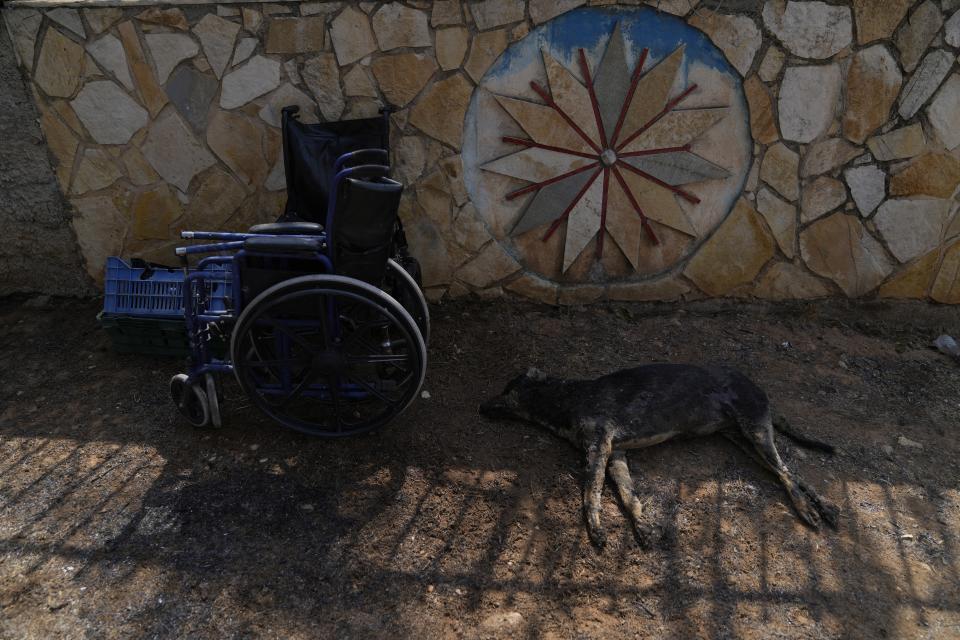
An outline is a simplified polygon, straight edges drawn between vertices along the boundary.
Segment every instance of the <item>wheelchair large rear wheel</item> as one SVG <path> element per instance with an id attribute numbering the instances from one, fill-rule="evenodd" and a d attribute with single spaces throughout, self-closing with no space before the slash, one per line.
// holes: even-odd
<path id="1" fill-rule="evenodd" d="M 426 344 L 430 342 L 430 319 L 428 305 L 421 289 L 414 277 L 399 263 L 392 259 L 388 259 L 386 267 L 385 280 L 385 287 L 388 293 L 399 302 L 415 321 Z"/>
<path id="2" fill-rule="evenodd" d="M 231 356 L 236 377 L 247 395 L 261 411 L 284 426 L 317 436 L 336 437 L 352 435 L 379 428 L 401 413 L 415 399 L 424 379 L 427 358 L 425 344 L 416 322 L 398 301 L 377 288 L 357 280 L 333 275 L 309 275 L 286 280 L 264 291 L 247 306 L 238 319 L 231 338 Z"/>

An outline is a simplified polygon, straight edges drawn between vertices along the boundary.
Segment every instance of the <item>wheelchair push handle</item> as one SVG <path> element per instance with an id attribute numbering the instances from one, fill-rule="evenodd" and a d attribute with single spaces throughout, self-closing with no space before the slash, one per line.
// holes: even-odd
<path id="1" fill-rule="evenodd" d="M 334 174 L 338 173 L 345 167 L 351 167 L 359 165 L 378 165 L 389 166 L 389 156 L 387 151 L 383 149 L 373 148 L 368 149 L 361 149 L 343 154 L 336 159 L 334 166 Z"/>

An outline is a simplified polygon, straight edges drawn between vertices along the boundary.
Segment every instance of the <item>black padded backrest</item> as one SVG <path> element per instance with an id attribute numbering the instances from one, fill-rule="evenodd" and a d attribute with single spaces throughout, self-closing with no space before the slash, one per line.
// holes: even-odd
<path id="1" fill-rule="evenodd" d="M 397 222 L 397 214 L 403 187 L 400 183 L 381 177 L 363 179 L 348 178 L 341 183 L 333 220 L 333 228 L 329 230 L 334 268 L 338 274 L 362 280 L 376 286 L 380 286 L 391 251 Z"/>
<path id="2" fill-rule="evenodd" d="M 334 164 L 337 158 L 346 152 L 369 148 L 389 149 L 389 122 L 386 114 L 378 117 L 344 121 L 306 124 L 297 120 L 297 107 L 285 107 L 282 112 L 282 132 L 287 188 L 287 202 L 282 219 L 296 219 L 323 224 L 326 222 L 329 192 L 334 176 Z"/>

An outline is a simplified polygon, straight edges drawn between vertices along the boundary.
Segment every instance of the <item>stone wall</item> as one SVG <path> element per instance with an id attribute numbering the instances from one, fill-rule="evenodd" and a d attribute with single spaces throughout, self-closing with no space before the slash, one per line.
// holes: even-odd
<path id="1" fill-rule="evenodd" d="M 5 29 L 0 24 L 0 228 L 4 229 L 0 247 L 0 295 L 22 292 L 39 292 L 61 295 L 85 295 L 93 290 L 81 266 L 75 238 L 64 210 L 64 204 L 52 172 L 40 131 L 36 124 L 37 114 L 15 61 L 13 50 Z"/>
<path id="2" fill-rule="evenodd" d="M 277 217 L 285 199 L 278 124 L 280 107 L 299 103 L 307 117 L 331 120 L 373 116 L 382 105 L 393 104 L 392 145 L 396 177 L 407 185 L 401 211 L 430 298 L 517 296 L 567 305 L 603 299 L 648 300 L 725 296 L 771 299 L 874 296 L 960 302 L 960 71 L 960 0 L 894 0 L 723 2 L 711 0 L 588 1 L 584 0 L 410 0 L 406 2 L 298 2 L 105 7 L 15 2 L 4 11 L 21 69 L 29 78 L 59 185 L 73 207 L 72 225 L 89 274 L 99 281 L 105 255 L 118 254 L 168 262 L 180 228 L 237 229 Z"/>

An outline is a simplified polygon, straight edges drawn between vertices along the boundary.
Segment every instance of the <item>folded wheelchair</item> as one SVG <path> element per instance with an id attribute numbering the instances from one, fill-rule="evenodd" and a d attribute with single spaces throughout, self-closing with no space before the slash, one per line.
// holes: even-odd
<path id="1" fill-rule="evenodd" d="M 188 372 L 172 377 L 170 392 L 180 412 L 195 426 L 221 425 L 222 377 L 232 373 L 245 394 L 266 416 L 287 427 L 318 436 L 348 436 L 381 427 L 404 410 L 417 397 L 426 372 L 430 313 L 418 283 L 419 267 L 408 254 L 397 212 L 403 186 L 388 177 L 388 114 L 376 118 L 306 125 L 298 120 L 296 106 L 283 109 L 282 130 L 288 200 L 284 215 L 275 223 L 255 225 L 245 233 L 182 231 L 182 238 L 202 242 L 176 248 L 183 269 L 182 302 L 191 356 Z"/>

